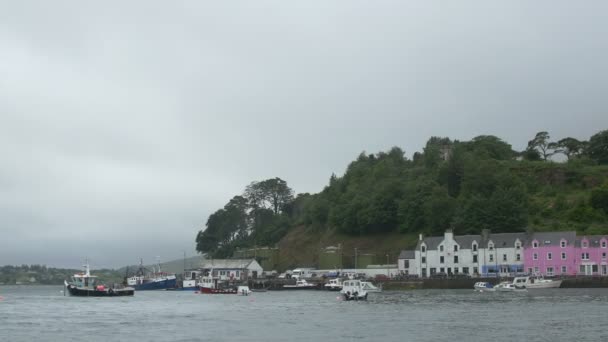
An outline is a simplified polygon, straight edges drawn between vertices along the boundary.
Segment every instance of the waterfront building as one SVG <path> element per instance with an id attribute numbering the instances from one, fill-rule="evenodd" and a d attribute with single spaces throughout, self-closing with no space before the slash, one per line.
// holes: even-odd
<path id="1" fill-rule="evenodd" d="M 576 261 L 576 269 L 577 274 L 581 275 L 604 276 L 608 275 L 608 262 L 607 258 L 608 248 L 608 236 L 598 235 L 593 235 L 589 236 L 583 236 L 576 239 L 575 244 L 576 250 L 577 252 L 574 257 Z"/>
<path id="2" fill-rule="evenodd" d="M 577 254 L 578 249 L 576 245 L 576 231 L 565 231 L 563 232 L 541 232 L 531 234 L 527 240 L 524 247 L 524 261 L 526 272 L 530 274 L 547 276 L 566 275 L 576 275 L 578 267 Z"/>
<path id="3" fill-rule="evenodd" d="M 513 276 L 524 273 L 524 244 L 526 240 L 526 233 L 504 233 L 492 234 L 487 230 L 482 231 L 482 244 L 480 249 L 482 264 L 480 268 L 480 275 L 485 276 L 495 276 L 504 277 Z"/>
<path id="4" fill-rule="evenodd" d="M 419 275 L 419 271 L 416 266 L 417 266 L 415 258 L 415 250 L 403 250 L 398 257 L 398 270 L 399 274 L 406 275 L 406 276 L 411 275 Z"/>
<path id="5" fill-rule="evenodd" d="M 211 273 L 212 276 L 221 280 L 245 280 L 249 278 L 256 278 L 262 275 L 263 269 L 255 259 L 209 259 L 202 261 L 201 268 L 204 273 Z"/>

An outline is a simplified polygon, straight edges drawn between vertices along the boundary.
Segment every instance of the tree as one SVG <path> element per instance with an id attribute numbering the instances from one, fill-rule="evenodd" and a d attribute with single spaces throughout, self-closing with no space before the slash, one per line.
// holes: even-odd
<path id="1" fill-rule="evenodd" d="M 244 196 L 248 199 L 249 203 L 252 208 L 271 208 L 276 215 L 283 210 L 285 206 L 293 200 L 293 190 L 287 186 L 287 183 L 283 180 L 277 177 L 277 178 L 268 179 L 260 182 L 253 182 L 249 185 L 246 188 Z"/>
<path id="2" fill-rule="evenodd" d="M 605 187 L 595 189 L 591 192 L 590 205 L 595 209 L 599 209 L 603 210 L 607 215 L 608 213 L 608 187 L 604 186 Z"/>
<path id="3" fill-rule="evenodd" d="M 548 132 L 544 131 L 542 132 L 538 132 L 534 138 L 528 142 L 527 150 L 536 150 L 541 156 L 545 162 L 553 153 L 550 152 L 549 141 L 550 137 Z"/>
<path id="4" fill-rule="evenodd" d="M 601 164 L 608 164 L 608 130 L 604 130 L 594 135 L 590 138 L 588 146 L 586 150 L 587 155 L 592 159 Z"/>
<path id="5" fill-rule="evenodd" d="M 563 139 L 562 139 L 557 142 L 553 142 L 548 145 L 548 148 L 553 149 L 555 153 L 561 153 L 565 155 L 569 161 L 572 158 L 581 154 L 585 145 L 585 142 L 582 142 L 574 138 L 568 137 Z"/>

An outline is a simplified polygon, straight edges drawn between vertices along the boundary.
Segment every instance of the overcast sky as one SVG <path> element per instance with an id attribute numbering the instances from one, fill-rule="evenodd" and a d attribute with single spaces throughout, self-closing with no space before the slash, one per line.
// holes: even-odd
<path id="1" fill-rule="evenodd" d="M 62 267 L 79 267 L 87 256 L 94 267 L 117 267 L 160 258 L 166 261 L 195 253 L 195 233 L 204 226 L 206 218 L 252 181 L 281 176 L 298 193 L 320 191 L 333 171 L 339 175 L 362 150 L 372 153 L 400 145 L 410 158 L 433 135 L 465 140 L 481 134 L 494 134 L 521 150 L 536 132 L 547 129 L 554 140 L 568 136 L 584 139 L 608 126 L 608 2 L 604 1 L 380 1 L 89 1 L 0 1 L 0 264 L 36 263 Z"/>

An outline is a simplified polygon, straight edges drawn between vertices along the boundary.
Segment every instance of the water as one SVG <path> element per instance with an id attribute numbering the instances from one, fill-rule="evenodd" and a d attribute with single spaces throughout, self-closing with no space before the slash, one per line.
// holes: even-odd
<path id="1" fill-rule="evenodd" d="M 255 293 L 248 297 L 232 295 L 203 295 L 186 292 L 163 291 L 139 292 L 133 297 L 95 298 L 63 297 L 61 286 L 2 286 L 0 293 L 0 341 L 255 341 L 469 341 L 608 341 L 608 289 L 559 289 L 533 290 L 526 293 L 475 293 L 471 290 L 419 290 L 404 292 L 371 293 L 367 302 L 339 302 L 336 292 L 306 291 Z"/>

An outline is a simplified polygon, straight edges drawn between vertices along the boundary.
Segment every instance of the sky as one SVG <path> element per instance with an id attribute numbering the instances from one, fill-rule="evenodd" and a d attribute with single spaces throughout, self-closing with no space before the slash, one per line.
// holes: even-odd
<path id="1" fill-rule="evenodd" d="M 333 172 L 340 176 L 360 152 L 375 153 L 399 145 L 410 158 L 433 135 L 465 140 L 484 134 L 497 135 L 521 151 L 537 131 L 548 131 L 554 140 L 569 136 L 584 139 L 608 127 L 608 1 L 329 1 L 325 0 L 289 1 L 23 1 L 0 1 L 0 264 L 44 264 L 55 267 L 79 267 L 87 257 L 93 267 L 116 267 L 143 262 L 166 261 L 194 255 L 196 233 L 205 226 L 206 218 L 251 182 L 276 177 L 286 180 L 296 193 L 319 193 Z"/>

